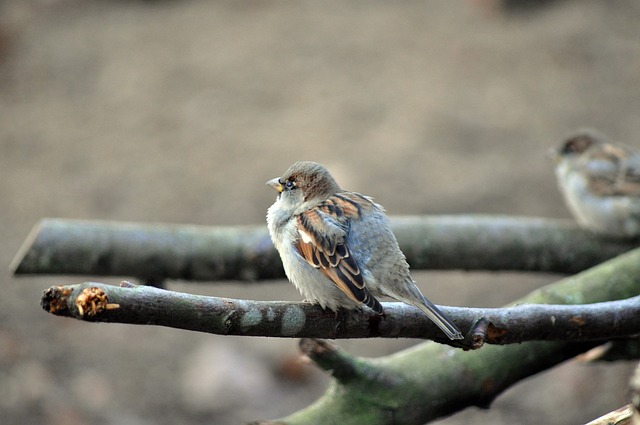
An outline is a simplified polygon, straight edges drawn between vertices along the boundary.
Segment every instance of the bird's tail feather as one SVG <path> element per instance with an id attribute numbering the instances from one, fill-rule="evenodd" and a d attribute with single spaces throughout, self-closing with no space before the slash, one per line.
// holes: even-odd
<path id="1" fill-rule="evenodd" d="M 421 294 L 418 295 L 420 299 L 410 303 L 418 308 L 428 316 L 450 339 L 455 340 L 464 338 L 461 332 L 455 324 L 448 318 L 431 302 Z"/>

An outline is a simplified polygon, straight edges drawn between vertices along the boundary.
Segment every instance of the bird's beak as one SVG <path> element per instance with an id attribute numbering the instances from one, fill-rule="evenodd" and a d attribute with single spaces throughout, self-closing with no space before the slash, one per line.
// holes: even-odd
<path id="1" fill-rule="evenodd" d="M 283 187 L 281 183 L 280 184 L 280 179 L 281 178 L 277 177 L 266 182 L 266 184 L 274 189 L 279 193 L 282 193 L 283 189 Z"/>

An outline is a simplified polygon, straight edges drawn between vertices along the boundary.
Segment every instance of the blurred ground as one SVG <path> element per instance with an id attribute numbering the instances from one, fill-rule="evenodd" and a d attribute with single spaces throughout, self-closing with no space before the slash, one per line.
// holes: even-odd
<path id="1" fill-rule="evenodd" d="M 555 188 L 546 150 L 572 129 L 588 126 L 633 145 L 640 133 L 640 3 L 633 1 L 559 1 L 526 12 L 504 13 L 487 1 L 449 2 L 310 2 L 4 0 L 0 5 L 0 274 L 4 294 L 0 300 L 0 411 L 5 424 L 227 424 L 283 416 L 307 405 L 323 392 L 327 378 L 307 365 L 298 370 L 296 340 L 219 337 L 159 328 L 88 324 L 46 315 L 38 305 L 42 290 L 53 284 L 75 283 L 82 278 L 49 277 L 12 279 L 7 267 L 32 226 L 42 217 L 54 217 L 207 224 L 260 224 L 275 195 L 263 184 L 297 159 L 312 159 L 326 164 L 344 187 L 375 196 L 392 214 L 493 213 L 569 217 Z M 629 364 L 591 366 L 572 362 L 520 384 L 500 397 L 488 412 L 471 408 L 438 423 L 551 424 L 580 423 L 625 404 Z M 442 304 L 498 306 L 552 280 L 554 276 L 424 272 L 414 274 L 431 300 Z M 173 283 L 170 288 L 191 292 L 260 299 L 301 299 L 291 285 L 276 282 L 258 285 Z M 348 341 L 339 343 L 355 354 L 376 356 L 401 350 L 417 341 Z"/>

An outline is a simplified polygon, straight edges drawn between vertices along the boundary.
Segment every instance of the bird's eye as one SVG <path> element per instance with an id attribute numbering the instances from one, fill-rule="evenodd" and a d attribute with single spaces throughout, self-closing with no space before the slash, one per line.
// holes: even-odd
<path id="1" fill-rule="evenodd" d="M 565 142 L 565 143 L 561 151 L 562 154 L 570 155 L 573 154 L 580 154 L 588 149 L 594 142 L 592 138 L 588 136 L 584 135 L 578 135 Z"/>
<path id="2" fill-rule="evenodd" d="M 294 182 L 290 180 L 287 180 L 284 184 L 286 190 L 290 190 L 295 188 L 296 186 Z"/>

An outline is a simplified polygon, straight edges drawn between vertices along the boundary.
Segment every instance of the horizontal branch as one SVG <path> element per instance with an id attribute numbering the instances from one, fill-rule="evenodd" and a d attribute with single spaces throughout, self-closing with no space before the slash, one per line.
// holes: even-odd
<path id="1" fill-rule="evenodd" d="M 284 277 L 282 265 L 264 226 L 210 227 L 191 225 L 151 224 L 55 219 L 43 219 L 33 228 L 11 264 L 14 275 L 44 274 L 55 275 L 123 276 L 136 278 L 142 281 L 159 282 L 165 279 L 175 279 L 201 281 L 226 280 L 234 279 L 247 281 Z"/>
<path id="2" fill-rule="evenodd" d="M 629 337 L 640 333 L 640 296 L 624 300 L 582 305 L 521 305 L 500 309 L 441 307 L 442 311 L 458 325 L 467 335 L 465 342 L 451 341 L 424 315 L 417 309 L 402 303 L 383 303 L 386 315 L 385 319 L 368 311 L 343 312 L 337 315 L 312 304 L 275 301 L 265 302 L 194 295 L 165 290 L 149 286 L 134 286 L 129 284 L 119 287 L 91 282 L 78 285 L 52 287 L 45 291 L 42 302 L 43 308 L 52 313 L 88 321 L 156 325 L 226 335 L 325 338 L 424 338 L 467 348 L 477 348 L 484 344 L 506 344 L 537 340 L 554 341 L 587 341 Z"/>
<path id="3" fill-rule="evenodd" d="M 44 219 L 35 226 L 12 263 L 11 268 L 15 275 L 46 274 L 132 277 L 146 281 L 158 282 L 166 279 L 175 279 L 199 281 L 232 280 L 251 281 L 285 277 L 281 263 L 264 226 L 211 227 L 187 225 L 151 224 L 53 219 Z M 402 249 L 413 269 L 511 270 L 573 273 L 586 269 L 636 247 L 633 243 L 600 239 L 580 229 L 570 221 L 518 217 L 461 215 L 452 216 L 392 217 L 392 226 Z"/>

